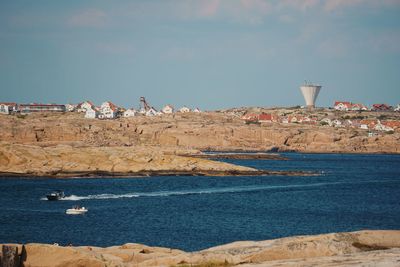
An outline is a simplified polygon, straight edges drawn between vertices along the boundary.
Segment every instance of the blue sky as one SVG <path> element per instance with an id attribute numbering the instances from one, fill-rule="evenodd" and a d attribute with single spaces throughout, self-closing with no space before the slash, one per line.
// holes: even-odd
<path id="1" fill-rule="evenodd" d="M 125 107 L 138 107 L 139 96 L 145 96 L 151 104 L 158 108 L 168 103 L 178 106 L 186 105 L 203 109 L 214 109 L 244 106 L 291 106 L 305 104 L 298 87 L 306 80 L 323 85 L 316 106 L 330 106 L 336 99 L 368 104 L 385 102 L 393 105 L 400 102 L 400 0 L 209 0 L 69 1 L 40 0 L 30 1 L 0 1 L 0 101 L 56 103 L 76 103 L 87 99 L 99 104 L 104 101 L 109 100 Z"/>

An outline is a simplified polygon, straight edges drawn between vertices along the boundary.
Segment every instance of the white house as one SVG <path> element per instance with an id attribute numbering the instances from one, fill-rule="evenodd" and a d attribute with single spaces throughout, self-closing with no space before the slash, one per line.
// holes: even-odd
<path id="1" fill-rule="evenodd" d="M 201 113 L 201 110 L 200 109 L 196 107 L 193 111 L 193 112 L 197 113 Z"/>
<path id="2" fill-rule="evenodd" d="M 174 112 L 174 107 L 171 105 L 167 105 L 162 108 L 162 112 L 165 114 L 170 114 Z"/>
<path id="3" fill-rule="evenodd" d="M 0 103 L 0 113 L 5 114 L 11 114 L 9 113 L 13 112 L 17 111 L 17 105 L 16 103 L 2 102 L 4 103 Z"/>
<path id="4" fill-rule="evenodd" d="M 116 118 L 117 115 L 118 107 L 114 104 L 112 102 L 106 101 L 107 102 L 103 102 L 100 108 L 100 113 L 99 118 L 104 119 L 112 119 Z"/>
<path id="5" fill-rule="evenodd" d="M 71 104 L 67 104 L 66 103 L 65 108 L 67 112 L 71 112 L 75 111 L 76 107 L 76 105 Z"/>
<path id="6" fill-rule="evenodd" d="M 375 125 L 374 130 L 383 131 L 393 131 L 394 129 L 381 123 L 379 120 L 378 123 Z"/>
<path id="7" fill-rule="evenodd" d="M 89 109 L 93 109 L 91 108 L 95 106 L 91 101 L 87 101 L 80 103 L 76 108 L 77 112 L 85 112 Z"/>
<path id="8" fill-rule="evenodd" d="M 395 107 L 394 111 L 400 111 L 400 104 L 398 104 L 396 108 Z"/>
<path id="9" fill-rule="evenodd" d="M 369 109 L 364 105 L 362 104 L 352 104 L 351 109 L 353 111 L 365 111 Z"/>
<path id="10" fill-rule="evenodd" d="M 334 109 L 336 110 L 343 111 L 347 111 L 352 108 L 352 103 L 348 102 L 346 102 L 336 101 L 334 105 Z"/>
<path id="11" fill-rule="evenodd" d="M 123 113 L 123 117 L 133 117 L 137 115 L 137 111 L 134 109 L 128 109 Z"/>
<path id="12" fill-rule="evenodd" d="M 188 107 L 184 106 L 180 108 L 179 111 L 181 113 L 187 113 L 191 111 Z"/>
<path id="13" fill-rule="evenodd" d="M 145 116 L 154 116 L 158 115 L 158 113 L 154 108 L 150 108 L 150 109 L 146 111 Z"/>
<path id="14" fill-rule="evenodd" d="M 93 119 L 98 117 L 99 115 L 98 109 L 96 107 L 92 106 L 92 107 L 87 108 L 85 114 L 85 118 Z"/>

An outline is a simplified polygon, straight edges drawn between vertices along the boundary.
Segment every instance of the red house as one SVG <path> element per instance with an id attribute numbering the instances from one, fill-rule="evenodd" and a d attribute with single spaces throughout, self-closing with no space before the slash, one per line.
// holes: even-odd
<path id="1" fill-rule="evenodd" d="M 341 101 L 336 101 L 334 105 L 334 109 L 337 110 L 346 111 L 351 109 L 352 105 L 352 103 L 351 102 Z"/>
<path id="2" fill-rule="evenodd" d="M 393 107 L 386 104 L 373 104 L 372 110 L 375 111 L 392 111 L 393 108 L 391 108 Z"/>

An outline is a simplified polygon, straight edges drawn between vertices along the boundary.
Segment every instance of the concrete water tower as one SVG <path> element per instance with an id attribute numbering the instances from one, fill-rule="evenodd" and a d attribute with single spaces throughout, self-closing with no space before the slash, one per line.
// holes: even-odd
<path id="1" fill-rule="evenodd" d="M 309 83 L 305 82 L 306 83 L 302 86 L 300 88 L 301 91 L 305 100 L 307 108 L 310 110 L 312 110 L 315 106 L 315 102 L 317 98 L 322 86 Z"/>

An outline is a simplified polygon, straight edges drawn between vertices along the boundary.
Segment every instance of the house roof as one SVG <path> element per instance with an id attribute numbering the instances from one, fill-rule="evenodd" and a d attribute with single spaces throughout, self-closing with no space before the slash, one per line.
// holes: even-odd
<path id="1" fill-rule="evenodd" d="M 371 125 L 369 124 L 374 124 L 378 123 L 374 120 L 362 119 L 364 120 L 360 120 L 360 124 Z"/>
<path id="2" fill-rule="evenodd" d="M 258 118 L 258 114 L 254 113 L 248 113 L 244 115 L 243 115 L 241 119 L 246 120 L 257 120 Z"/>
<path id="3" fill-rule="evenodd" d="M 349 108 L 352 106 L 352 103 L 347 101 L 335 101 L 334 107 L 335 106 L 339 106 L 337 105 L 341 104 Z"/>
<path id="4" fill-rule="evenodd" d="M 352 104 L 352 108 L 356 107 L 361 108 L 366 108 L 366 106 L 362 104 L 358 103 L 354 103 L 356 104 Z"/>
<path id="5" fill-rule="evenodd" d="M 109 106 L 111 110 L 116 111 L 120 108 L 119 107 L 110 101 L 107 101 L 102 104 L 107 103 L 108 103 Z"/>
<path id="6" fill-rule="evenodd" d="M 17 103 L 11 102 L 0 102 L 0 105 L 15 106 L 17 105 Z"/>
<path id="7" fill-rule="evenodd" d="M 391 106 L 390 106 L 386 104 L 373 104 L 373 109 L 386 110 L 391 109 Z"/>
<path id="8" fill-rule="evenodd" d="M 258 119 L 262 121 L 271 121 L 273 119 L 273 115 L 271 114 L 263 113 L 258 115 Z"/>
<path id="9" fill-rule="evenodd" d="M 85 103 L 87 103 L 92 107 L 96 106 L 92 103 L 94 102 L 89 101 L 85 101 L 80 103 L 77 105 L 78 110 L 80 107 L 81 109 L 81 106 Z"/>
<path id="10" fill-rule="evenodd" d="M 65 107 L 65 105 L 61 104 L 45 104 L 33 103 L 31 104 L 21 104 L 18 106 L 23 107 L 31 107 L 29 106 L 36 107 L 40 106 L 47 107 Z"/>
<path id="11" fill-rule="evenodd" d="M 392 128 L 394 129 L 395 128 L 399 128 L 400 126 L 400 121 L 381 121 L 381 124 Z"/>

